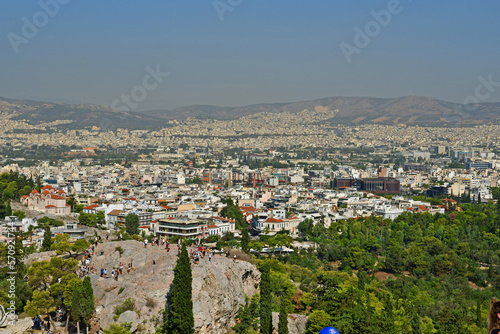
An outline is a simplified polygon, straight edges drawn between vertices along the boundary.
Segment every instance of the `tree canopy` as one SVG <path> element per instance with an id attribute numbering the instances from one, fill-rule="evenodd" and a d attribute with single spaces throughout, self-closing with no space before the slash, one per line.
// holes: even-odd
<path id="1" fill-rule="evenodd" d="M 129 213 L 125 218 L 125 225 L 126 231 L 129 235 L 133 235 L 138 233 L 139 223 L 139 216 L 133 213 Z"/>

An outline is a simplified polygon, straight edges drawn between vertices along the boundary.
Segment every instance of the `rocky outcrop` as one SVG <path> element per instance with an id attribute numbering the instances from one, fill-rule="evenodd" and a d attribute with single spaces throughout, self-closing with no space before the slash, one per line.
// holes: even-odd
<path id="1" fill-rule="evenodd" d="M 292 314 L 288 314 L 288 328 L 289 334 L 302 334 L 306 331 L 308 322 L 308 318 L 306 315 Z M 279 312 L 272 312 L 272 320 L 274 331 L 274 333 L 277 333 L 278 326 L 279 322 Z"/>
<path id="2" fill-rule="evenodd" d="M 56 252 L 54 251 L 47 251 L 45 252 L 33 253 L 28 256 L 24 261 L 24 262 L 27 267 L 32 266 L 33 262 L 44 261 L 49 261 L 52 257 L 56 256 Z"/>
<path id="3" fill-rule="evenodd" d="M 12 325 L 5 323 L 2 328 L 1 326 L 0 329 L 0 334 L 23 334 L 25 333 L 32 328 L 33 324 L 32 319 L 28 317 L 26 318 L 22 318 L 16 319 L 13 325 Z"/>
<path id="4" fill-rule="evenodd" d="M 169 255 L 164 248 L 154 247 L 150 245 L 146 248 L 140 243 L 136 241 L 122 241 L 102 243 L 97 247 L 93 261 L 96 267 L 96 275 L 91 276 L 96 298 L 96 311 L 101 323 L 101 328 L 108 328 L 112 322 L 132 322 L 137 332 L 146 333 L 153 333 L 161 323 L 167 295 L 170 290 L 174 275 L 173 271 L 177 258 L 177 250 L 174 246 Z M 255 266 L 247 262 L 241 261 L 236 262 L 218 255 L 209 262 L 207 257 L 201 260 L 199 264 L 192 264 L 193 278 L 193 308 L 196 333 L 202 334 L 209 333 L 217 334 L 227 333 L 229 328 L 234 326 L 239 306 L 245 302 L 245 295 L 250 297 L 257 292 L 260 279 L 260 273 Z M 128 298 L 133 298 L 135 302 L 135 312 L 125 312 L 118 317 L 114 317 L 115 306 L 119 306 Z M 123 275 L 116 281 L 110 278 L 112 269 L 118 267 L 121 261 L 124 267 Z M 101 267 L 107 269 L 109 278 L 100 278 L 99 273 Z M 127 274 L 128 263 L 132 263 L 133 270 Z M 124 250 L 122 256 L 115 248 L 119 246 Z"/>

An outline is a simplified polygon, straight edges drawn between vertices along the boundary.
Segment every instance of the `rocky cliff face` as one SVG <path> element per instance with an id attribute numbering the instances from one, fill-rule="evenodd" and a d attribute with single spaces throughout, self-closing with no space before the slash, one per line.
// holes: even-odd
<path id="1" fill-rule="evenodd" d="M 162 313 L 165 306 L 166 296 L 170 289 L 174 275 L 173 271 L 177 258 L 177 250 L 174 246 L 169 255 L 164 248 L 149 245 L 146 249 L 141 243 L 134 241 L 122 241 L 101 244 L 97 247 L 93 261 L 96 267 L 96 275 L 91 276 L 96 298 L 96 309 L 102 328 L 108 328 L 112 322 L 132 322 L 134 331 L 144 333 L 153 333 L 155 329 L 162 321 Z M 227 333 L 229 328 L 234 326 L 237 313 L 240 305 L 244 303 L 246 294 L 250 297 L 257 292 L 260 279 L 260 273 L 254 265 L 241 261 L 234 263 L 230 259 L 217 255 L 209 262 L 207 257 L 198 264 L 192 265 L 193 275 L 193 308 L 196 333 L 202 334 L 209 333 L 217 334 Z M 120 305 L 128 298 L 135 299 L 136 311 L 123 313 L 119 318 L 113 320 L 115 307 Z M 121 261 L 124 267 L 123 274 L 118 281 L 110 278 L 112 269 L 118 267 Z M 108 278 L 98 277 L 101 266 L 108 270 Z M 131 262 L 134 270 L 127 274 L 127 265 Z M 124 250 L 122 256 L 114 249 L 119 246 Z M 152 265 L 154 259 L 156 264 Z"/>

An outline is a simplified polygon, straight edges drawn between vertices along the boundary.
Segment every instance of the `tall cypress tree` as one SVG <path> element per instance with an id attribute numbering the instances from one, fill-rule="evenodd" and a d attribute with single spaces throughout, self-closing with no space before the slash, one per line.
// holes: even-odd
<path id="1" fill-rule="evenodd" d="M 249 249 L 249 241 L 250 241 L 248 229 L 247 228 L 243 228 L 241 231 L 241 236 L 242 234 L 241 241 L 241 249 L 244 251 L 242 252 L 248 253 Z"/>
<path id="2" fill-rule="evenodd" d="M 5 216 L 12 216 L 12 211 L 11 207 L 10 200 L 8 200 L 5 205 Z"/>
<path id="3" fill-rule="evenodd" d="M 287 334 L 289 333 L 288 328 L 288 309 L 287 311 L 288 302 L 286 298 L 286 294 L 284 292 L 281 298 L 281 300 L 278 328 L 278 334 Z"/>
<path id="4" fill-rule="evenodd" d="M 76 321 L 77 325 L 77 333 L 80 333 L 80 328 L 79 324 L 82 319 L 81 314 L 82 308 L 81 310 L 82 298 L 82 282 L 79 280 L 75 280 L 75 282 L 73 286 L 72 301 L 71 306 L 71 316 L 74 321 Z"/>
<path id="5" fill-rule="evenodd" d="M 49 251 L 51 248 L 52 242 L 51 238 L 51 234 L 50 227 L 46 225 L 45 229 L 43 241 L 42 245 L 42 249 L 45 251 Z"/>
<path id="6" fill-rule="evenodd" d="M 273 329 L 272 322 L 272 300 L 271 289 L 270 270 L 270 266 L 267 261 L 262 264 L 261 270 L 260 293 L 260 334 L 272 334 Z"/>
<path id="7" fill-rule="evenodd" d="M 86 276 L 83 281 L 81 293 L 82 297 L 80 304 L 80 312 L 81 320 L 85 323 L 86 327 L 90 325 L 90 320 L 91 320 L 95 310 L 95 298 L 90 278 L 89 276 Z"/>
<path id="8" fill-rule="evenodd" d="M 192 277 L 191 266 L 187 250 L 185 245 L 183 243 L 180 256 L 174 269 L 173 287 L 165 308 L 165 314 L 167 314 L 166 327 L 166 333 L 171 334 L 194 334 L 194 321 L 192 297 Z"/>

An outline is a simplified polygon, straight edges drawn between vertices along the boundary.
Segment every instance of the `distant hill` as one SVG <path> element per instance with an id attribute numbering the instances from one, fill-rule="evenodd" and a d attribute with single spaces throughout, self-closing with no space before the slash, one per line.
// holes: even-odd
<path id="1" fill-rule="evenodd" d="M 278 113 L 286 111 L 291 113 L 295 113 L 305 110 L 328 111 L 337 111 L 334 117 L 323 120 L 331 124 L 357 125 L 362 124 L 381 124 L 392 125 L 399 124 L 429 126 L 456 126 L 500 123 L 500 103 L 483 103 L 476 105 L 471 112 L 462 105 L 435 99 L 429 97 L 409 96 L 398 98 L 346 97 L 332 97 L 300 102 L 287 103 L 257 104 L 240 107 L 222 107 L 206 105 L 198 105 L 182 107 L 170 110 L 154 110 L 142 112 L 124 112 L 105 106 L 86 104 L 75 105 L 19 100 L 0 98 L 0 114 L 9 114 L 13 120 L 24 120 L 32 124 L 48 123 L 58 120 L 67 120 L 72 121 L 56 126 L 62 129 L 79 129 L 97 126 L 105 130 L 113 130 L 117 128 L 140 129 L 155 129 L 166 126 L 169 120 L 180 120 L 188 118 L 204 118 L 222 120 L 231 120 L 260 113 Z"/>
<path id="2" fill-rule="evenodd" d="M 67 120 L 72 122 L 58 125 L 57 127 L 63 129 L 76 129 L 91 128 L 95 126 L 105 130 L 113 130 L 117 128 L 139 129 L 158 128 L 162 127 L 164 122 L 158 122 L 157 118 L 148 115 L 135 112 L 125 112 L 113 109 L 107 106 L 93 105 L 89 104 L 81 105 L 61 104 L 0 98 L 0 114 L 8 114 L 12 120 L 23 120 L 34 125 L 62 120 Z"/>
<path id="3" fill-rule="evenodd" d="M 178 108 L 171 110 L 156 110 L 144 112 L 145 114 L 162 119 L 182 119 L 190 117 L 209 118 L 224 120 L 228 120 L 263 112 L 279 113 L 285 110 L 292 113 L 299 112 L 305 109 L 312 110 L 338 110 L 337 115 L 327 121 L 336 124 L 389 124 L 426 125 L 432 126 L 443 125 L 452 125 L 458 122 L 470 124 L 478 124 L 497 123 L 500 118 L 500 103 L 482 103 L 476 106 L 473 111 L 468 112 L 462 105 L 435 99 L 429 97 L 410 96 L 398 98 L 346 97 L 332 97 L 306 101 L 290 103 L 258 104 L 241 107 L 222 107 L 202 105 L 197 105 Z"/>

